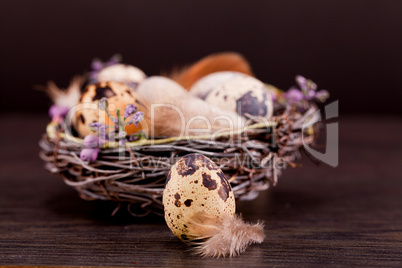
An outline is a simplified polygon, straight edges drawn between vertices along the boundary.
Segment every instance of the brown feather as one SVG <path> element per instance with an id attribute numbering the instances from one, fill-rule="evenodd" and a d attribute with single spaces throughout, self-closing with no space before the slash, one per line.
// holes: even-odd
<path id="1" fill-rule="evenodd" d="M 252 75 L 252 71 L 250 65 L 243 56 L 237 53 L 231 52 L 224 52 L 222 53 L 212 54 L 202 59 L 190 66 L 186 68 L 180 69 L 173 72 L 170 76 L 171 78 L 188 90 L 195 82 L 204 76 L 214 72 L 223 71 L 234 71 Z"/>
<path id="2" fill-rule="evenodd" d="M 218 132 L 233 130 L 244 126 L 246 122 L 244 118 L 238 115 L 234 112 L 223 110 L 191 95 L 178 84 L 172 80 L 161 76 L 155 76 L 147 79 L 139 85 L 135 92 L 138 98 L 148 109 L 148 114 L 145 118 L 147 125 L 150 127 L 149 136 L 154 137 L 169 136 L 192 135 L 209 135 Z M 209 124 L 209 129 L 206 122 Z"/>
<path id="3" fill-rule="evenodd" d="M 265 237 L 263 223 L 259 222 L 255 224 L 245 223 L 241 217 L 237 215 L 231 216 L 227 214 L 220 219 L 218 219 L 209 215 L 204 212 L 198 212 L 190 217 L 187 224 L 190 243 L 195 246 L 194 251 L 197 254 L 206 257 L 217 257 L 215 258 L 230 256 L 228 257 L 236 256 L 245 251 L 248 246 L 254 243 L 262 243 Z"/>

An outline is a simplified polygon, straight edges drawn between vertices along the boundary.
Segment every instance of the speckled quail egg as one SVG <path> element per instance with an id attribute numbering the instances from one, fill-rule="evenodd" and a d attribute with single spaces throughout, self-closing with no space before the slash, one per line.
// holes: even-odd
<path id="1" fill-rule="evenodd" d="M 209 92 L 213 90 L 213 89 L 227 81 L 236 77 L 242 77 L 249 76 L 243 73 L 231 71 L 221 71 L 219 72 L 215 72 L 205 76 L 200 79 L 191 87 L 189 91 L 191 95 L 196 96 L 202 99 L 205 99 Z"/>
<path id="2" fill-rule="evenodd" d="M 113 81 L 122 82 L 127 84 L 134 88 L 146 78 L 146 76 L 144 72 L 135 66 L 123 64 L 115 64 L 102 69 L 97 75 L 97 81 L 100 82 L 109 81 Z"/>
<path id="3" fill-rule="evenodd" d="M 271 118 L 273 111 L 273 106 L 271 94 L 267 88 L 262 82 L 255 78 L 250 76 L 244 76 L 242 77 L 235 77 L 226 81 L 213 89 L 206 97 L 205 101 L 226 110 L 234 111 L 243 116 L 247 114 L 254 116 L 259 116 L 267 118 Z"/>
<path id="4" fill-rule="evenodd" d="M 166 223 L 173 233 L 176 236 L 183 241 L 195 238 L 189 232 L 188 227 L 192 223 L 188 220 L 198 213 L 205 213 L 218 219 L 226 215 L 235 216 L 235 199 L 231 187 L 224 174 L 214 162 L 205 156 L 198 154 L 189 154 L 178 160 L 171 168 L 166 180 L 165 188 L 163 194 L 163 203 Z"/>
<path id="5" fill-rule="evenodd" d="M 142 104 L 137 100 L 136 93 L 127 85 L 123 83 L 110 81 L 111 82 L 102 82 L 95 84 L 88 85 L 84 90 L 81 96 L 79 103 L 75 108 L 75 113 L 73 119 L 73 125 L 80 137 L 84 137 L 89 134 L 93 134 L 93 132 L 88 125 L 94 122 L 98 122 L 112 126 L 114 124 L 107 115 L 106 112 L 98 108 L 98 102 L 101 98 L 106 97 L 109 103 L 109 110 L 113 116 L 116 116 L 116 112 L 119 107 L 121 111 L 120 114 L 123 115 L 125 108 L 128 104 L 133 104 L 137 106 L 138 110 L 144 111 Z M 126 125 L 125 131 L 129 134 L 134 133 L 142 129 L 141 123 L 137 128 L 134 124 Z"/>

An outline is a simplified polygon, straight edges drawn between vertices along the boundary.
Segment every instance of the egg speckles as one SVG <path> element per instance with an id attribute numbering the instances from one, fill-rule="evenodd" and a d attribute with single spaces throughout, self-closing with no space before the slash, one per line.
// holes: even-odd
<path id="1" fill-rule="evenodd" d="M 192 223 L 188 220 L 197 213 L 202 212 L 212 215 L 218 219 L 225 214 L 232 216 L 235 214 L 235 199 L 231 187 L 224 174 L 214 162 L 205 156 L 197 154 L 189 154 L 178 160 L 172 167 L 167 177 L 165 188 L 163 194 L 163 200 L 165 215 L 165 219 L 168 226 L 177 237 L 182 240 L 187 240 L 192 238 L 187 228 Z"/>
<path id="2" fill-rule="evenodd" d="M 114 123 L 110 120 L 105 111 L 98 109 L 98 101 L 104 97 L 108 99 L 110 110 L 115 117 L 117 108 L 119 108 L 123 113 L 127 104 L 135 104 L 139 110 L 142 110 L 142 106 L 138 103 L 135 91 L 131 90 L 126 84 L 117 82 L 100 82 L 100 83 L 87 86 L 81 96 L 79 104 L 76 107 L 75 115 L 73 119 L 73 124 L 80 137 L 84 137 L 89 134 L 93 134 L 89 126 L 90 123 L 97 122 L 109 125 L 114 125 Z M 125 131 L 129 134 L 136 132 L 140 129 L 132 124 L 126 126 Z"/>
<path id="3" fill-rule="evenodd" d="M 256 78 L 247 76 L 233 78 L 226 81 L 215 88 L 207 95 L 205 101 L 209 103 L 217 106 L 223 109 L 234 111 L 243 116 L 247 114 L 254 116 L 259 116 L 267 118 L 271 118 L 273 111 L 273 107 L 272 98 L 268 90 L 264 84 Z"/>
<path id="4" fill-rule="evenodd" d="M 215 72 L 205 76 L 200 79 L 191 87 L 190 92 L 191 95 L 196 96 L 202 99 L 205 99 L 209 92 L 210 92 L 218 86 L 222 84 L 226 81 L 237 77 L 242 77 L 249 76 L 243 73 L 231 71 L 222 71 L 220 72 Z"/>

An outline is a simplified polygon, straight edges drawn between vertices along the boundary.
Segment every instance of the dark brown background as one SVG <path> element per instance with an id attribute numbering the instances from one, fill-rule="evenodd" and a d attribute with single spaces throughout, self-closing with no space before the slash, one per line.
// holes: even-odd
<path id="1" fill-rule="evenodd" d="M 340 99 L 341 113 L 373 113 L 402 114 L 400 82 L 402 55 L 402 21 L 401 17 L 402 1 L 397 0 L 373 1 L 364 0 L 326 1 L 317 0 L 299 1 L 288 0 L 268 1 L 130 1 L 126 0 L 104 1 L 89 0 L 85 1 L 30 1 L 14 0 L 0 2 L 0 18 L 1 98 L 0 113 L 21 112 L 34 112 L 45 113 L 50 103 L 43 93 L 32 91 L 32 84 L 45 84 L 47 80 L 54 80 L 61 86 L 65 86 L 73 75 L 88 69 L 91 61 L 95 56 L 105 60 L 115 53 L 123 54 L 123 61 L 141 67 L 149 76 L 168 70 L 173 66 L 192 62 L 212 52 L 231 50 L 244 54 L 250 61 L 257 76 L 262 80 L 286 89 L 293 85 L 295 74 L 302 74 L 315 80 L 319 86 L 330 90 L 333 100 Z"/>
<path id="2" fill-rule="evenodd" d="M 124 266 L 243 267 L 314 267 L 318 266 L 347 267 L 402 267 L 402 174 L 400 162 L 402 149 L 401 96 L 400 82 L 402 55 L 402 0 L 297 1 L 293 0 L 262 1 L 238 0 L 213 2 L 209 1 L 97 1 L 93 0 L 47 1 L 0 0 L 0 101 L 0 254 L 0 265 Z M 248 58 L 258 78 L 285 89 L 292 85 L 295 74 L 302 74 L 313 79 L 321 86 L 330 90 L 333 100 L 339 100 L 339 166 L 335 168 L 323 164 L 317 168 L 305 155 L 300 161 L 304 167 L 286 170 L 276 186 L 262 192 L 258 199 L 251 202 L 238 202 L 237 211 L 250 221 L 265 220 L 267 238 L 262 244 L 251 246 L 242 256 L 228 259 L 203 259 L 189 254 L 188 247 L 173 236 L 162 218 L 136 219 L 123 210 L 114 217 L 110 216 L 116 204 L 82 201 L 74 189 L 65 185 L 61 178 L 47 172 L 38 156 L 38 142 L 49 120 L 46 114 L 50 102 L 42 93 L 31 90 L 33 84 L 44 84 L 51 79 L 65 87 L 73 75 L 89 68 L 90 61 L 96 56 L 105 60 L 115 53 L 121 53 L 125 62 L 139 66 L 150 76 L 176 65 L 194 61 L 210 53 L 225 50 L 239 51 Z"/>

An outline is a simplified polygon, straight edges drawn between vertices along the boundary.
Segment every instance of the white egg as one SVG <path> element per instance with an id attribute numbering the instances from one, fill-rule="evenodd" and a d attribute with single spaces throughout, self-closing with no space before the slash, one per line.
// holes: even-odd
<path id="1" fill-rule="evenodd" d="M 230 184 L 223 173 L 213 161 L 203 155 L 197 154 L 189 154 L 178 160 L 171 168 L 166 180 L 165 188 L 163 194 L 163 200 L 165 219 L 168 226 L 177 237 L 182 240 L 191 240 L 198 236 L 189 231 L 189 227 L 192 223 L 191 219 L 198 213 L 203 213 L 219 220 L 228 215 L 233 217 L 235 214 L 235 199 Z"/>
<path id="2" fill-rule="evenodd" d="M 222 71 L 218 72 L 215 72 L 205 76 L 200 79 L 191 87 L 189 91 L 191 95 L 196 96 L 202 99 L 205 99 L 209 92 L 216 88 L 218 86 L 227 81 L 236 77 L 244 77 L 249 76 L 243 73 L 231 71 Z"/>
<path id="3" fill-rule="evenodd" d="M 273 106 L 271 94 L 265 84 L 253 77 L 249 76 L 243 76 L 241 77 L 235 77 L 226 81 L 213 89 L 205 98 L 206 102 L 226 110 L 238 112 L 237 113 L 242 116 L 247 114 L 268 118 L 272 117 L 273 110 Z"/>
<path id="4" fill-rule="evenodd" d="M 146 77 L 145 73 L 137 67 L 131 65 L 121 64 L 114 64 L 103 69 L 98 73 L 97 78 L 97 82 L 108 81 L 113 81 L 122 82 L 130 85 L 135 87 L 137 84 L 142 82 Z"/>

